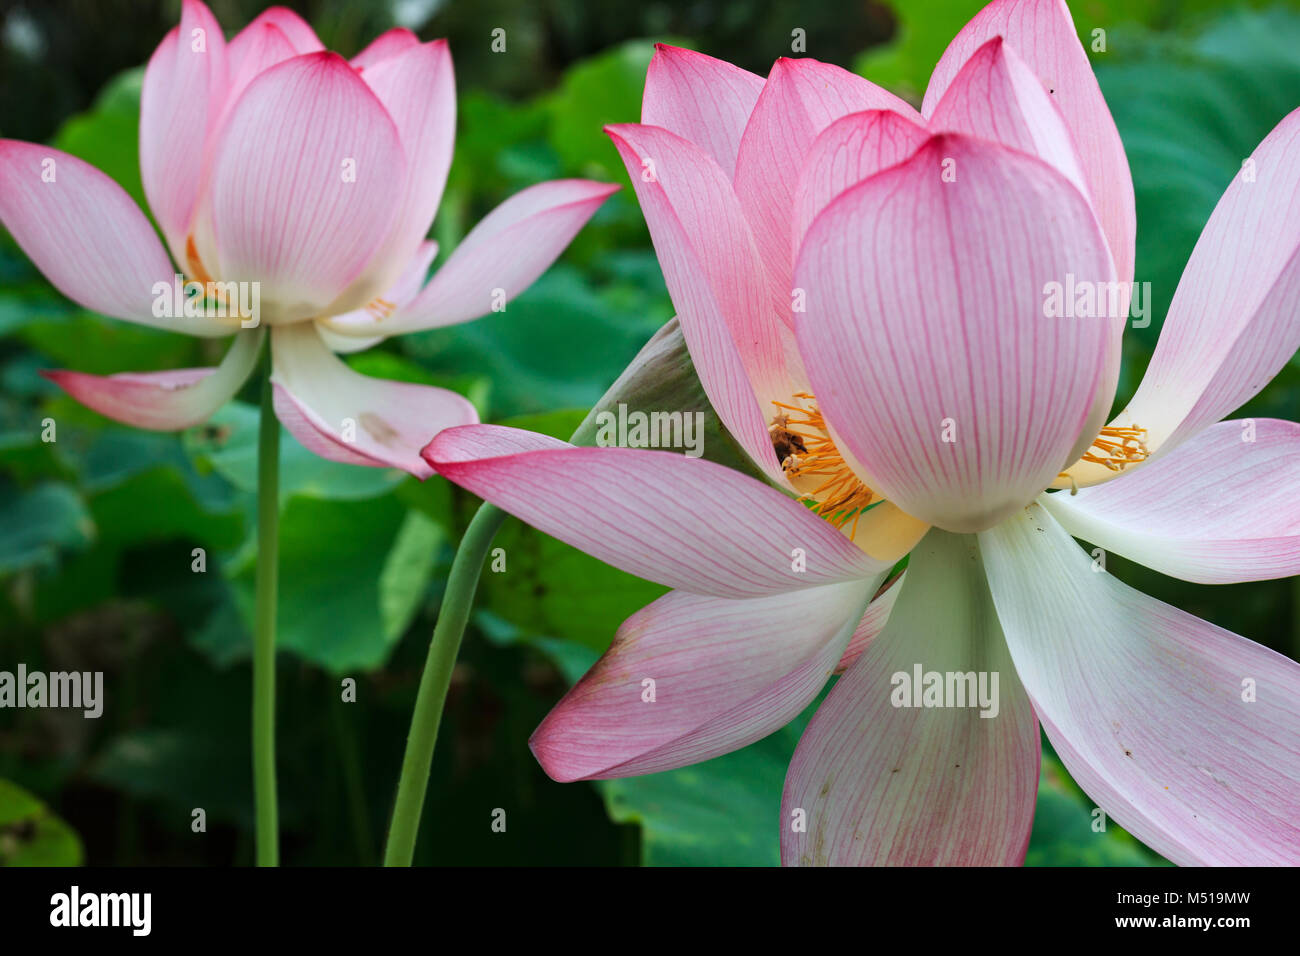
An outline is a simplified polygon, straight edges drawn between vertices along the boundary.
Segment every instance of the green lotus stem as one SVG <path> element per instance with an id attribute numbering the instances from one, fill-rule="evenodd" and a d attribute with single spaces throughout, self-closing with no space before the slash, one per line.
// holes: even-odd
<path id="1" fill-rule="evenodd" d="M 258 543 L 254 623 L 252 727 L 256 860 L 258 866 L 279 866 L 278 815 L 275 750 L 275 645 L 277 610 L 279 496 L 279 458 L 280 424 L 273 410 L 269 357 L 261 397 L 258 455 Z"/>
<path id="2" fill-rule="evenodd" d="M 455 556 L 421 679 L 407 742 L 385 853 L 384 866 L 409 866 L 412 860 L 436 741 L 449 684 L 488 549 L 506 514 L 491 504 L 483 502 L 468 526 Z"/>

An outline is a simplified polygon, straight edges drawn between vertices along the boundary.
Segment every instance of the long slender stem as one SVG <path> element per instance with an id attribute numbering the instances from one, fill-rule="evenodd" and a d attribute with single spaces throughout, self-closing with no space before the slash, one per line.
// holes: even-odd
<path id="1" fill-rule="evenodd" d="M 274 413 L 268 367 L 262 390 L 258 453 L 258 542 L 254 628 L 252 720 L 253 770 L 256 823 L 256 858 L 258 866 L 279 866 L 278 813 L 275 748 L 275 646 L 277 611 L 279 496 L 279 455 L 280 425 Z"/>
<path id="2" fill-rule="evenodd" d="M 385 866 L 409 866 L 412 860 L 437 736 L 451 676 L 489 545 L 505 518 L 504 512 L 484 502 L 470 522 L 454 558 L 438 619 L 434 630 L 413 713 L 385 854 Z"/>

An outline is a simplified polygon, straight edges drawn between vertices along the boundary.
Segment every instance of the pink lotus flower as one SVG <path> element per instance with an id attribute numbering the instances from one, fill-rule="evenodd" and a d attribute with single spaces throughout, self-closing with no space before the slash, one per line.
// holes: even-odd
<path id="1" fill-rule="evenodd" d="M 391 335 L 467 321 L 521 293 L 550 265 L 614 187 L 577 179 L 536 185 L 507 200 L 474 228 L 431 281 L 423 281 L 438 247 L 426 239 L 451 165 L 456 113 L 453 68 L 445 40 L 422 43 L 407 29 L 386 32 L 350 61 L 326 50 L 307 23 L 286 8 L 267 9 L 227 44 L 216 20 L 200 0 L 184 0 L 180 25 L 166 36 L 149 62 L 143 83 L 140 123 L 141 170 L 145 192 L 171 258 L 144 215 L 115 182 L 75 157 L 37 144 L 0 140 L 0 220 L 35 264 L 64 295 L 95 312 L 187 334 L 235 339 L 220 367 L 99 377 L 66 370 L 48 375 L 80 402 L 112 418 L 147 429 L 180 429 L 203 421 L 236 392 L 254 367 L 266 325 L 272 333 L 276 411 L 287 428 L 307 447 L 330 460 L 402 468 L 424 478 L 431 472 L 416 452 L 439 428 L 478 421 L 470 402 L 448 390 L 370 378 L 351 371 L 334 353 L 358 351 Z M 216 290 L 222 306 L 194 316 L 167 306 L 176 275 Z M 260 315 L 236 309 L 255 283 Z"/>
<path id="2" fill-rule="evenodd" d="M 473 425 L 443 432 L 424 452 L 435 470 L 543 530 L 612 564 L 675 589 L 626 621 L 606 654 L 545 719 L 530 743 L 549 775 L 563 781 L 665 771 L 731 751 L 775 731 L 813 701 L 837 663 L 848 668 L 807 726 L 789 769 L 780 816 L 782 857 L 789 864 L 1015 864 L 1024 860 L 1035 804 L 1042 725 L 1071 774 L 1104 811 L 1153 849 L 1182 865 L 1300 862 L 1300 666 L 1268 649 L 1136 592 L 1100 569 L 1071 534 L 1186 580 L 1223 583 L 1291 575 L 1300 570 L 1300 426 L 1285 421 L 1219 422 L 1263 387 L 1300 345 L 1300 110 L 1288 116 L 1261 144 L 1211 216 L 1183 277 L 1145 380 L 1125 412 L 1106 428 L 1128 306 L 1094 317 L 1047 317 L 1043 298 L 1051 282 L 1121 290 L 1133 274 L 1134 206 L 1124 150 L 1061 0 L 996 0 L 958 34 L 934 71 L 921 114 L 865 80 L 813 60 L 779 60 L 766 81 L 701 54 L 661 47 L 647 78 L 642 124 L 609 129 L 632 175 L 697 372 L 719 416 L 776 488 L 713 464 L 658 451 L 578 447 L 507 429 Z M 1000 679 L 992 706 L 969 707 L 965 675 Z M 906 575 L 868 606 L 896 559 L 911 551 Z"/>

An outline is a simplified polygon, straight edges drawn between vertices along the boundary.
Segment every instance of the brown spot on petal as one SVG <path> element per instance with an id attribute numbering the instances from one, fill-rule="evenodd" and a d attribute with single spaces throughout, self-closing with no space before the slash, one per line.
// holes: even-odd
<path id="1" fill-rule="evenodd" d="M 374 440 L 383 445 L 393 446 L 400 433 L 375 413 L 366 412 L 359 415 L 359 422 L 363 428 Z"/>

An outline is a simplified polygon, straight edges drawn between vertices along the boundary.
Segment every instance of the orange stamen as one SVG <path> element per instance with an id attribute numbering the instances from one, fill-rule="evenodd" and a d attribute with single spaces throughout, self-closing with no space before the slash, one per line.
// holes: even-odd
<path id="1" fill-rule="evenodd" d="M 194 237 L 192 233 L 186 239 L 186 256 L 189 273 L 193 280 L 201 283 L 206 287 L 214 281 L 206 269 L 198 252 Z"/>
<path id="2" fill-rule="evenodd" d="M 1108 426 L 1102 429 L 1098 436 L 1081 457 L 1081 460 L 1101 465 L 1112 471 L 1119 472 L 1129 465 L 1146 460 L 1150 453 L 1146 446 L 1147 429 L 1135 425 L 1128 427 L 1118 427 Z"/>
<path id="3" fill-rule="evenodd" d="M 1109 426 L 1102 428 L 1097 438 L 1082 455 L 1080 460 L 1100 465 L 1116 473 L 1123 471 L 1128 465 L 1138 463 L 1147 459 L 1150 453 L 1146 445 L 1147 430 L 1137 425 L 1126 427 Z M 1070 481 L 1072 495 L 1078 492 L 1077 481 L 1067 472 L 1060 472 L 1058 478 Z"/>
<path id="4" fill-rule="evenodd" d="M 381 297 L 377 297 L 365 306 L 365 311 L 377 322 L 391 316 L 397 307 L 395 304 Z"/>
<path id="5" fill-rule="evenodd" d="M 853 522 L 849 532 L 851 538 L 855 536 L 861 512 L 874 500 L 874 493 L 854 473 L 830 437 L 826 423 L 811 393 L 795 393 L 794 398 L 810 403 L 809 407 L 776 401 L 772 402 L 780 411 L 773 419 L 769 429 L 775 448 L 791 449 L 781 462 L 782 470 L 791 479 L 815 477 L 825 479 L 800 496 L 800 500 L 814 502 L 814 512 L 840 529 L 852 518 Z"/>

